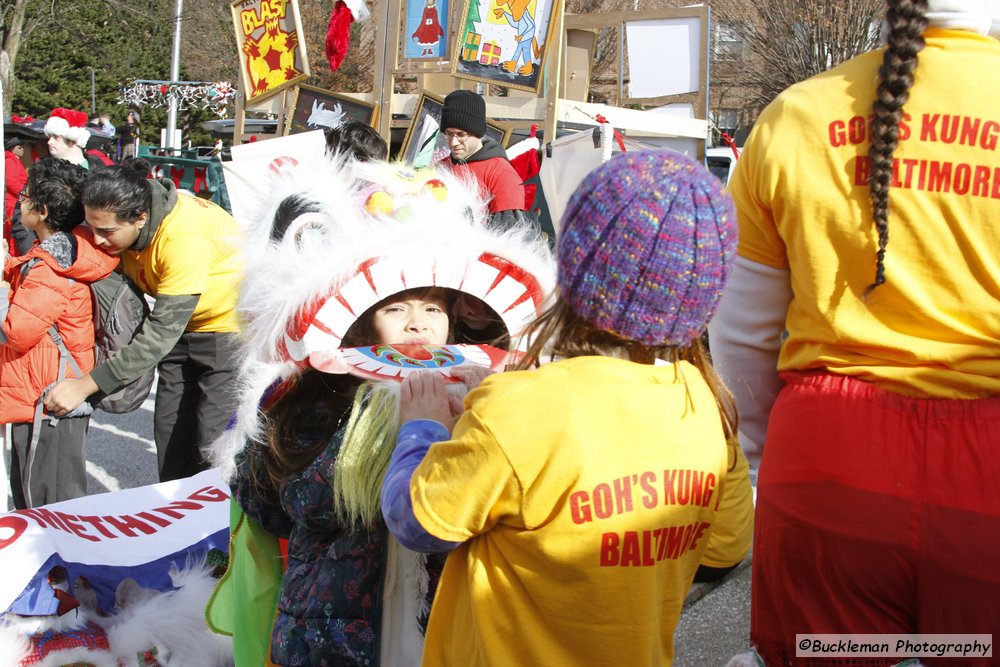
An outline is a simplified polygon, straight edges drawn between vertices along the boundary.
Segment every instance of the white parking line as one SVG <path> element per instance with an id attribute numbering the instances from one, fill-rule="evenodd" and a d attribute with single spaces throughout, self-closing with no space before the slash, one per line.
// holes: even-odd
<path id="1" fill-rule="evenodd" d="M 107 492 L 116 491 L 121 489 L 119 481 L 100 466 L 90 461 L 86 461 L 86 469 L 87 473 L 94 478 L 105 488 Z M 105 491 L 98 491 L 102 493 Z"/>
<path id="2" fill-rule="evenodd" d="M 138 441 L 144 444 L 148 452 L 156 453 L 155 443 L 151 440 L 140 436 L 132 432 L 121 429 L 113 425 L 101 423 L 92 419 L 90 423 L 90 428 L 104 431 L 116 436 Z"/>

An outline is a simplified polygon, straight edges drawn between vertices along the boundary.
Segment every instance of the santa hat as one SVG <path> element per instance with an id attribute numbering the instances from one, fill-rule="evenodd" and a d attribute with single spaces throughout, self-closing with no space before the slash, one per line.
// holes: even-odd
<path id="1" fill-rule="evenodd" d="M 926 15 L 929 27 L 956 30 L 965 30 L 985 35 L 990 34 L 996 36 L 1000 35 L 1000 0 L 928 0 Z"/>
<path id="2" fill-rule="evenodd" d="M 349 43 L 350 24 L 355 21 L 363 21 L 368 18 L 369 13 L 365 0 L 336 0 L 330 17 L 325 45 L 325 50 L 331 70 L 336 71 L 340 66 L 346 56 Z"/>
<path id="3" fill-rule="evenodd" d="M 84 127 L 89 119 L 84 112 L 63 108 L 54 108 L 44 127 L 44 131 L 47 136 L 59 136 L 69 142 L 73 142 L 82 149 L 87 145 L 91 135 Z"/>

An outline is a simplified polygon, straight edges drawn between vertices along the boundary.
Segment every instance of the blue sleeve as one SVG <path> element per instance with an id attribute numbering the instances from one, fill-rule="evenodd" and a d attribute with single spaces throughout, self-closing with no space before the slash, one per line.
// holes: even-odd
<path id="1" fill-rule="evenodd" d="M 383 516 L 390 531 L 404 547 L 413 551 L 425 553 L 445 552 L 456 548 L 460 543 L 440 540 L 427 532 L 415 517 L 410 492 L 410 483 L 413 472 L 423 459 L 432 444 L 450 438 L 448 430 L 441 424 L 432 420 L 421 419 L 407 422 L 400 428 L 397 441 L 381 490 L 381 504 Z"/>

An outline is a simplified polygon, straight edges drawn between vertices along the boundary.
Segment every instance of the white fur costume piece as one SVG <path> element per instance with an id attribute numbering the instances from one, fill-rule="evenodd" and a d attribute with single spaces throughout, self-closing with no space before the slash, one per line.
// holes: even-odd
<path id="1" fill-rule="evenodd" d="M 91 664 L 97 667 L 120 667 L 126 665 L 140 665 L 139 657 L 151 652 L 157 664 L 166 667 L 225 667 L 232 664 L 232 651 L 229 639 L 212 633 L 205 626 L 203 611 L 215 584 L 208 565 L 190 564 L 184 569 L 169 572 L 175 589 L 166 593 L 142 588 L 127 579 L 119 587 L 113 615 L 105 616 L 89 605 L 84 585 L 77 583 L 81 606 L 61 616 L 35 617 L 4 617 L 0 623 L 0 666 L 17 666 L 28 652 L 30 647 L 27 637 L 45 631 L 71 632 L 90 623 L 104 632 L 109 647 L 107 651 L 97 651 L 76 647 L 63 650 L 48 648 L 40 661 L 31 663 L 31 667 L 59 667 L 72 664 Z"/>
<path id="2" fill-rule="evenodd" d="M 229 480 L 234 472 L 234 457 L 248 440 L 261 441 L 263 431 L 258 408 L 261 397 L 269 386 L 307 366 L 310 353 L 338 351 L 344 334 L 362 313 L 380 300 L 408 288 L 431 286 L 451 288 L 478 298 L 499 314 L 513 338 L 533 319 L 554 285 L 554 265 L 547 247 L 534 230 L 499 232 L 487 228 L 486 204 L 475 185 L 448 172 L 433 170 L 414 171 L 400 164 L 359 163 L 339 156 L 315 164 L 303 164 L 274 172 L 265 187 L 271 204 L 251 220 L 238 220 L 247 229 L 246 272 L 237 305 L 243 319 L 244 360 L 239 382 L 240 397 L 236 425 L 216 442 L 209 456 Z M 274 221 L 293 204 L 297 211 L 280 240 L 270 240 Z"/>

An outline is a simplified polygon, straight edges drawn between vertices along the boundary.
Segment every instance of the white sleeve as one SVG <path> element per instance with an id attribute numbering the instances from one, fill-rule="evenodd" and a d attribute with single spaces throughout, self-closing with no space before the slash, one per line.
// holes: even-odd
<path id="1" fill-rule="evenodd" d="M 788 307 L 792 297 L 789 271 L 778 269 L 737 256 L 734 270 L 715 316 L 709 324 L 709 342 L 714 366 L 735 396 L 739 419 L 739 438 L 746 458 L 753 466 L 759 466 L 765 439 L 770 411 L 781 385 L 777 369 L 777 364 Z"/>

